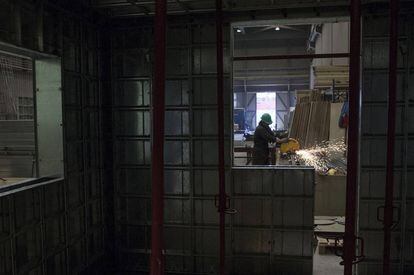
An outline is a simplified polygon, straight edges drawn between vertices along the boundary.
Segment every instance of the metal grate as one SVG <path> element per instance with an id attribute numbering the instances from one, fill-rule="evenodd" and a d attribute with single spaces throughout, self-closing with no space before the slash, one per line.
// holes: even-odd
<path id="1" fill-rule="evenodd" d="M 14 56 L 3 53 L 0 53 L 0 120 L 10 120 L 33 119 L 33 78 L 32 63 L 31 59 Z M 23 100 L 24 97 L 27 100 Z"/>

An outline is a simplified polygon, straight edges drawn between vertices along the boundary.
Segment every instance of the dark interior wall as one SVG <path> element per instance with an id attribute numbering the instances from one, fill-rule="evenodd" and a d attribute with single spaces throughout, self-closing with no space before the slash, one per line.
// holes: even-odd
<path id="1" fill-rule="evenodd" d="M 362 93 L 361 126 L 361 144 L 360 193 L 359 214 L 360 236 L 364 238 L 366 259 L 358 265 L 359 274 L 363 275 L 374 274 L 382 274 L 383 240 L 384 235 L 382 222 L 383 210 L 379 208 L 380 220 L 377 219 L 377 208 L 384 206 L 387 154 L 386 156 L 388 84 L 389 60 L 388 56 L 389 46 L 389 7 L 376 4 L 365 6 L 363 18 L 362 49 Z M 414 236 L 414 226 L 412 217 L 414 213 L 414 155 L 414 83 L 413 79 L 414 57 L 414 12 L 412 4 L 408 3 L 401 3 L 399 18 L 398 61 L 397 88 L 397 99 L 394 176 L 394 218 L 396 225 L 391 234 L 391 263 L 392 274 L 414 274 L 413 240 Z"/>
<path id="2" fill-rule="evenodd" d="M 167 34 L 166 129 L 165 151 L 165 229 L 166 267 L 167 273 L 200 274 L 217 273 L 218 255 L 218 217 L 214 202 L 214 196 L 218 193 L 217 148 L 216 62 L 215 25 L 210 19 L 202 23 L 191 23 L 190 21 L 178 24 L 170 21 Z M 141 23 L 132 28 L 132 21 L 126 22 L 130 25 L 125 29 L 120 28 L 112 30 L 113 122 L 115 209 L 116 241 L 118 266 L 121 273 L 147 274 L 150 254 L 151 198 L 150 166 L 151 158 L 151 125 L 150 114 L 153 42 L 152 25 Z M 229 81 L 226 79 L 225 94 L 225 110 L 226 140 L 230 140 L 230 126 L 230 92 Z M 229 142 L 226 146 L 226 164 L 230 163 Z M 225 28 L 226 55 L 228 51 L 229 32 Z M 225 66 L 226 77 L 229 73 L 229 64 L 227 56 Z"/>
<path id="3" fill-rule="evenodd" d="M 44 52 L 53 54 L 62 58 L 63 99 L 65 167 L 65 180 L 19 195 L 2 198 L 0 227 L 4 226 L 7 238 L 0 245 L 3 249 L 0 265 L 0 274 L 21 274 L 20 269 L 30 274 L 73 274 L 85 272 L 90 275 L 96 267 L 102 267 L 101 260 L 105 252 L 103 205 L 102 144 L 103 130 L 101 123 L 102 111 L 101 107 L 103 86 L 101 76 L 101 41 L 98 23 L 99 16 L 91 13 L 84 1 L 45 1 L 43 12 L 31 1 L 4 1 L 0 1 L 1 21 L 0 40 L 29 49 L 42 50 L 42 44 Z M 19 225 L 4 223 L 11 208 L 17 216 L 17 213 L 37 212 L 34 219 L 28 215 L 22 215 Z M 16 23 L 16 9 L 20 10 L 21 23 Z M 28 236 L 25 242 L 17 236 Z M 46 212 L 50 210 L 53 214 L 50 218 Z M 13 249 L 7 248 L 10 243 Z M 43 43 L 39 43 L 40 36 Z"/>

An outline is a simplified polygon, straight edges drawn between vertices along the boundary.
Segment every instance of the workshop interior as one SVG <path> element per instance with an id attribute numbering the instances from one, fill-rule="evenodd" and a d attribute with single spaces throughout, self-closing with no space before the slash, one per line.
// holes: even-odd
<path id="1" fill-rule="evenodd" d="M 414 186 L 410 185 L 414 177 L 414 6 L 413 0 L 363 1 L 181 0 L 0 0 L 0 275 L 86 274 L 134 274 L 307 275 L 369 275 L 414 274 Z"/>

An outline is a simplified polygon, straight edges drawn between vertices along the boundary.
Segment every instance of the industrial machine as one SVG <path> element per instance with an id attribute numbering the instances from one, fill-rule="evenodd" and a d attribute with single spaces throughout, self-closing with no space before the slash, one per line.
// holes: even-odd
<path id="1" fill-rule="evenodd" d="M 298 150 L 300 149 L 300 145 L 298 141 L 294 139 L 290 139 L 287 143 L 284 143 L 280 145 L 280 153 L 283 157 L 284 154 L 293 154 Z"/>

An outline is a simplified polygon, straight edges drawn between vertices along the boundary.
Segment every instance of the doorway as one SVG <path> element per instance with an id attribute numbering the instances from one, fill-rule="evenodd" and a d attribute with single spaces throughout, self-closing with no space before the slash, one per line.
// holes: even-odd
<path id="1" fill-rule="evenodd" d="M 277 138 L 277 142 L 269 142 L 269 163 L 261 169 L 299 169 L 303 166 L 315 168 L 315 189 L 313 195 L 314 204 L 311 226 L 315 226 L 313 248 L 313 274 L 343 274 L 343 267 L 339 264 L 342 259 L 334 254 L 342 249 L 345 226 L 346 167 L 348 103 L 349 77 L 349 18 L 336 19 L 294 21 L 288 20 L 232 23 L 232 60 L 233 110 L 233 166 L 257 169 L 252 160 L 255 153 L 255 129 L 261 122 L 264 113 L 272 118 L 269 128 Z M 294 145 L 287 142 L 294 139 Z"/>

